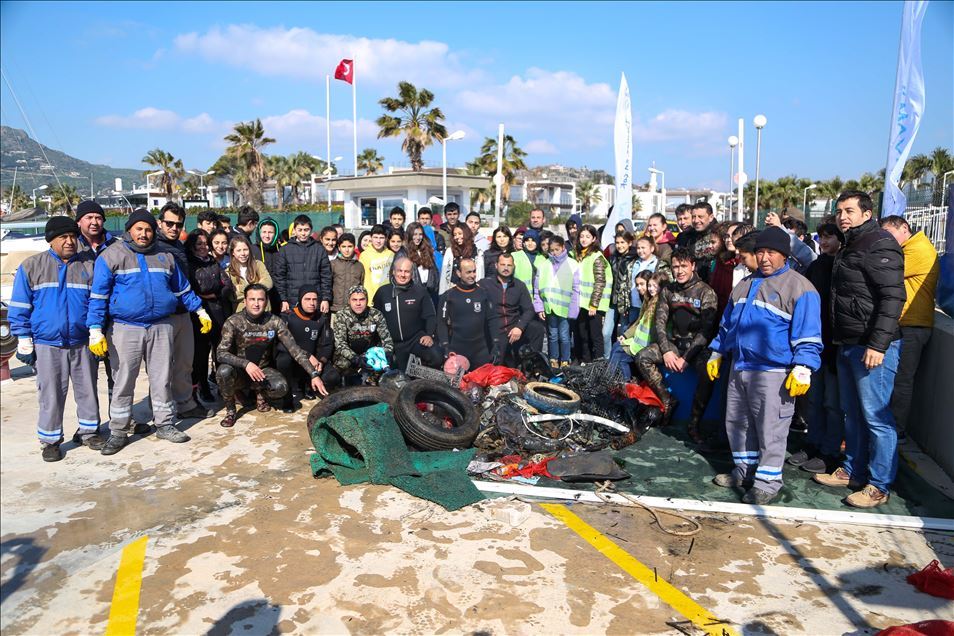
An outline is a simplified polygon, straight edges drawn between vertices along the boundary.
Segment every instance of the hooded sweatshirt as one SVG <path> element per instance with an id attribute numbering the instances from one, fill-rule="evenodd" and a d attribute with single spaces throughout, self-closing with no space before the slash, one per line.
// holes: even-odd
<path id="1" fill-rule="evenodd" d="M 267 217 L 258 223 L 257 234 L 258 242 L 253 247 L 253 254 L 255 259 L 263 262 L 270 274 L 274 275 L 276 271 L 276 259 L 281 246 L 280 239 L 280 232 L 278 224 L 274 219 Z M 271 242 L 266 244 L 261 237 L 261 228 L 266 225 L 270 225 L 275 229 L 275 234 Z"/>
<path id="2" fill-rule="evenodd" d="M 282 318 L 288 323 L 288 327 L 297 345 L 310 355 L 314 355 L 322 364 L 328 363 L 332 358 L 334 351 L 334 338 L 331 330 L 329 314 L 322 314 L 319 310 L 309 314 L 301 308 L 301 299 L 308 293 L 318 294 L 318 288 L 313 285 L 304 285 L 299 289 L 298 301 L 292 311 L 286 314 L 282 314 Z"/>

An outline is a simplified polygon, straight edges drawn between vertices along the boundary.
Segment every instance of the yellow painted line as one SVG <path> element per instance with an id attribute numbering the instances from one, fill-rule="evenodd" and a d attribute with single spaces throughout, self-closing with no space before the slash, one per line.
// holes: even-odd
<path id="1" fill-rule="evenodd" d="M 737 636 L 737 632 L 710 612 L 699 605 L 684 593 L 656 575 L 653 571 L 624 550 L 561 504 L 539 504 L 548 512 L 562 522 L 624 571 L 645 586 L 667 604 L 711 636 Z"/>
<path id="2" fill-rule="evenodd" d="M 144 536 L 126 546 L 123 550 L 117 574 L 107 627 L 105 632 L 106 636 L 135 636 L 140 596 L 142 573 L 148 537 Z"/>

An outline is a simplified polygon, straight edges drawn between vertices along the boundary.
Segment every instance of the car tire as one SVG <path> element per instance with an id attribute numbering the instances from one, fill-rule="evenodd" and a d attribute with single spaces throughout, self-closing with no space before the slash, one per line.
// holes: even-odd
<path id="1" fill-rule="evenodd" d="M 471 447 L 479 429 L 479 417 L 475 408 L 471 401 L 464 393 L 444 383 L 430 380 L 416 380 L 407 384 L 398 394 L 392 408 L 397 422 L 407 442 L 417 449 L 424 450 L 447 450 L 467 448 Z M 429 403 L 439 409 L 454 422 L 454 426 L 448 429 L 438 426 L 416 407 L 419 402 Z"/>
<path id="2" fill-rule="evenodd" d="M 544 382 L 532 382 L 525 385 L 524 398 L 528 404 L 543 413 L 564 415 L 573 413 L 578 411 L 580 407 L 580 396 L 575 392 L 565 387 L 555 384 Z"/>
<path id="3" fill-rule="evenodd" d="M 396 395 L 392 392 L 375 386 L 365 386 L 345 389 L 332 393 L 320 401 L 310 410 L 307 420 L 307 428 L 310 437 L 317 421 L 322 418 L 330 416 L 340 411 L 364 407 L 381 403 L 391 403 Z"/>

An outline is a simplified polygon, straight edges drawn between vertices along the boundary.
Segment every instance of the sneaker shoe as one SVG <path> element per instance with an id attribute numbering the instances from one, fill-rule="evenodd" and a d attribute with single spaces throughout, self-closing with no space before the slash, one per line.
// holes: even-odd
<path id="1" fill-rule="evenodd" d="M 733 488 L 737 487 L 748 488 L 752 487 L 753 480 L 749 479 L 742 479 L 738 478 L 735 472 L 730 473 L 721 473 L 716 475 L 712 480 L 715 485 L 726 488 Z"/>
<path id="2" fill-rule="evenodd" d="M 875 486 L 868 484 L 863 489 L 848 496 L 845 501 L 850 506 L 858 508 L 873 508 L 887 503 L 890 499 L 890 495 L 881 491 Z"/>
<path id="3" fill-rule="evenodd" d="M 829 473 L 832 465 L 835 465 L 835 462 L 822 456 L 816 456 L 801 464 L 800 468 L 806 472 L 818 474 Z"/>
<path id="4" fill-rule="evenodd" d="M 215 414 L 215 410 L 206 407 L 198 404 L 191 409 L 177 412 L 178 418 L 181 419 L 204 419 L 212 416 Z"/>
<path id="5" fill-rule="evenodd" d="M 44 445 L 41 452 L 43 461 L 48 462 L 56 462 L 63 459 L 63 455 L 60 449 L 59 443 L 51 444 Z"/>
<path id="6" fill-rule="evenodd" d="M 812 459 L 807 451 L 803 449 L 791 455 L 786 459 L 786 463 L 793 466 L 799 467 L 804 465 L 804 464 Z"/>
<path id="7" fill-rule="evenodd" d="M 744 503 L 752 505 L 764 506 L 774 500 L 778 493 L 773 494 L 756 487 L 752 487 L 744 494 L 741 500 Z"/>
<path id="8" fill-rule="evenodd" d="M 851 482 L 850 475 L 841 467 L 839 467 L 829 474 L 815 474 L 812 479 L 817 483 L 827 486 L 836 487 L 848 487 Z"/>
<path id="9" fill-rule="evenodd" d="M 183 443 L 189 441 L 190 437 L 185 433 L 176 428 L 174 425 L 169 424 L 167 425 L 157 427 L 156 433 L 157 437 L 174 443 Z"/>
<path id="10" fill-rule="evenodd" d="M 233 427 L 236 419 L 236 407 L 234 402 L 226 403 L 225 408 L 225 415 L 220 422 L 220 426 L 227 428 Z"/>
<path id="11" fill-rule="evenodd" d="M 86 446 L 92 450 L 101 450 L 105 444 L 105 440 L 97 433 L 89 434 L 83 436 L 78 432 L 76 432 L 71 440 L 75 443 L 84 446 Z"/>
<path id="12" fill-rule="evenodd" d="M 112 455 L 117 453 L 126 445 L 127 441 L 126 435 L 122 433 L 114 433 L 116 432 L 110 434 L 103 447 L 100 451 L 102 455 Z"/>

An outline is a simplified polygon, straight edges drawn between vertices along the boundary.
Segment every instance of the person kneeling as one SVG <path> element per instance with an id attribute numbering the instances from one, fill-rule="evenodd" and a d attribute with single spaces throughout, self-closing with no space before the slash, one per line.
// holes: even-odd
<path id="1" fill-rule="evenodd" d="M 389 362 L 393 360 L 394 346 L 384 315 L 378 310 L 368 306 L 368 292 L 363 286 L 357 285 L 348 290 L 348 306 L 336 316 L 333 328 L 335 343 L 334 365 L 340 374 L 347 380 L 365 372 L 371 373 L 377 371 L 365 354 L 374 348 L 379 347 L 383 349 Z"/>
<path id="2" fill-rule="evenodd" d="M 281 315 L 298 346 L 308 354 L 310 363 L 317 370 L 326 389 L 332 389 L 340 384 L 340 375 L 330 362 L 334 351 L 334 340 L 330 325 L 330 315 L 319 311 L 319 293 L 316 285 L 304 285 L 300 288 L 298 302 L 291 312 Z M 282 400 L 282 411 L 291 414 L 294 410 L 294 394 L 300 395 L 305 399 L 313 400 L 317 395 L 311 390 L 309 378 L 300 365 L 295 363 L 288 351 L 279 342 L 276 357 L 276 366 L 291 387 Z"/>
<path id="3" fill-rule="evenodd" d="M 309 359 L 309 354 L 297 345 L 285 322 L 279 317 L 266 311 L 268 290 L 258 283 L 247 286 L 244 292 L 245 309 L 227 319 L 223 327 L 221 341 L 217 349 L 218 368 L 216 373 L 219 389 L 225 404 L 225 416 L 220 423 L 222 427 L 232 427 L 236 419 L 236 391 L 249 387 L 257 394 L 257 410 L 262 413 L 271 410 L 267 401 L 282 398 L 290 389 L 285 377 L 277 370 L 271 366 L 276 354 L 276 341 L 280 343 L 299 366 L 310 375 L 312 389 L 324 396 L 328 394 L 318 372 Z"/>

